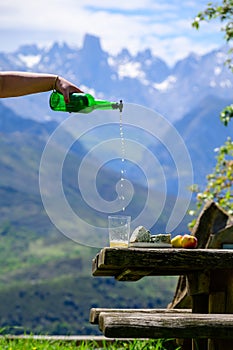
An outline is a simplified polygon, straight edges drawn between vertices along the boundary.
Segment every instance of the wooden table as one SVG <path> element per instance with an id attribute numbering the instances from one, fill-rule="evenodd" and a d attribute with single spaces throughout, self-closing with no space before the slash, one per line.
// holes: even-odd
<path id="1" fill-rule="evenodd" d="M 233 337 L 233 250 L 217 249 L 181 249 L 165 248 L 161 249 L 141 248 L 107 248 L 100 249 L 100 251 L 92 261 L 92 270 L 93 276 L 113 276 L 119 281 L 136 281 L 146 276 L 157 276 L 186 275 L 188 280 L 189 292 L 192 298 L 192 313 L 199 314 L 203 314 L 198 318 L 201 325 L 204 313 L 208 318 L 206 325 L 199 335 L 195 328 L 195 337 L 198 342 L 199 349 L 220 349 L 229 350 L 233 349 L 232 341 Z M 217 327 L 215 331 L 204 334 L 205 327 L 213 321 L 213 315 L 216 320 L 214 327 Z M 224 327 L 224 318 L 218 314 L 229 314 L 225 317 L 226 322 Z M 222 329 L 223 333 L 219 336 L 217 329 Z M 212 340 L 203 339 L 211 336 Z M 192 348 L 195 348 L 194 341 Z M 218 320 L 216 314 L 219 315 Z M 216 339 L 212 338 L 216 335 Z"/>

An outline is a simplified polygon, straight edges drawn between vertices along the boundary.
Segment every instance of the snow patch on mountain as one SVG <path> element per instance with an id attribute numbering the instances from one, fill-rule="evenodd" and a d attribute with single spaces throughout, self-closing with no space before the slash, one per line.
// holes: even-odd
<path id="1" fill-rule="evenodd" d="M 138 62 L 128 62 L 124 64 L 120 64 L 118 68 L 118 74 L 120 79 L 122 79 L 125 77 L 133 78 L 144 79 L 145 78 L 145 74 L 141 69 L 141 64 Z"/>
<path id="2" fill-rule="evenodd" d="M 177 79 L 174 75 L 170 75 L 169 77 L 162 82 L 161 83 L 157 83 L 153 84 L 153 87 L 158 90 L 162 92 L 163 91 L 169 91 L 167 90 L 172 89 L 177 80 Z"/>
<path id="3" fill-rule="evenodd" d="M 25 63 L 25 64 L 28 68 L 32 68 L 35 65 L 39 63 L 41 59 L 41 55 L 37 54 L 39 55 L 27 55 L 19 54 L 19 56 L 18 56 L 21 61 Z"/>

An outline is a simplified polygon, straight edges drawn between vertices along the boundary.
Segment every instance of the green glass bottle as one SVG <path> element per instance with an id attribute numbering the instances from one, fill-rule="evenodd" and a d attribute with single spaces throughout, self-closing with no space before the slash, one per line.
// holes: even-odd
<path id="1" fill-rule="evenodd" d="M 50 96 L 50 108 L 55 111 L 72 112 L 89 113 L 94 110 L 98 109 L 105 110 L 118 109 L 122 112 L 123 106 L 122 101 L 118 102 L 111 102 L 103 100 L 99 100 L 95 99 L 92 95 L 88 94 L 80 93 L 74 93 L 70 94 L 70 99 L 69 103 L 66 103 L 62 94 L 56 91 L 53 91 Z"/>

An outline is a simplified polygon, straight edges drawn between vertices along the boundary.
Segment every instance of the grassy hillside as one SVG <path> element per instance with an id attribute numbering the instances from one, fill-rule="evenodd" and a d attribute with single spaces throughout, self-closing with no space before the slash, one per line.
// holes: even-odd
<path id="1" fill-rule="evenodd" d="M 73 335 L 88 334 L 99 334 L 98 327 L 89 324 L 89 311 L 91 307 L 160 307 L 164 306 L 165 300 L 171 297 L 171 292 L 167 292 L 171 287 L 172 283 L 170 279 L 158 279 L 157 282 L 147 281 L 147 283 L 130 284 L 120 283 L 110 278 L 98 279 L 88 277 L 79 277 L 77 272 L 76 276 L 64 277 L 58 277 L 52 281 L 28 283 L 24 282 L 8 288 L 1 288 L 0 297 L 4 302 L 1 306 L 1 326 L 6 328 L 7 333 L 20 334 L 24 333 L 43 334 L 69 334 Z"/>
<path id="2" fill-rule="evenodd" d="M 51 222 L 43 207 L 39 191 L 38 176 L 41 155 L 47 140 L 55 125 L 51 124 L 41 124 L 19 118 L 8 109 L 4 108 L 0 105 L 0 219 L 0 297 L 2 301 L 0 307 L 0 328 L 5 327 L 6 332 L 16 333 L 65 334 L 98 334 L 98 329 L 88 323 L 90 307 L 165 307 L 172 297 L 175 289 L 176 278 L 150 278 L 131 284 L 117 282 L 112 278 L 92 278 L 91 273 L 91 261 L 98 250 L 77 244 L 60 233 Z M 74 167 L 80 162 L 83 153 L 82 146 L 78 145 L 66 159 L 67 174 L 64 180 L 64 191 L 76 210 L 88 220 L 93 220 L 91 216 L 91 210 L 87 210 L 75 185 L 76 180 Z M 104 191 L 108 191 L 113 174 L 107 173 L 105 177 L 99 180 L 100 189 L 105 197 Z M 140 206 L 136 203 L 132 208 L 136 213 Z M 89 234 L 84 231 L 79 234 L 83 236 Z M 139 193 L 143 190 L 138 186 Z M 97 220 L 103 220 L 100 216 Z"/>
<path id="3" fill-rule="evenodd" d="M 159 277 L 149 278 L 131 284 L 118 282 L 111 278 L 95 278 L 91 276 L 91 260 L 98 251 L 93 248 L 83 247 L 56 233 L 47 237 L 40 237 L 35 233 L 24 231 L 14 231 L 9 224 L 1 228 L 0 249 L 0 264 L 1 268 L 0 285 L 0 298 L 5 301 L 0 305 L 1 318 L 0 327 L 6 327 L 6 331 L 12 333 L 57 334 L 98 334 L 98 328 L 90 325 L 88 320 L 90 307 L 165 307 L 172 297 L 175 289 L 176 277 Z"/>

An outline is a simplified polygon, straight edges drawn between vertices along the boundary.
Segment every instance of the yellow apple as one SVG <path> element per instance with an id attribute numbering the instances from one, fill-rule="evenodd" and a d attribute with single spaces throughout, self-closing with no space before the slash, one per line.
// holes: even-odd
<path id="1" fill-rule="evenodd" d="M 175 237 L 171 239 L 171 243 L 173 247 L 177 248 L 181 248 L 182 246 L 181 241 L 183 237 L 182 235 L 179 235 L 175 236 Z"/>

